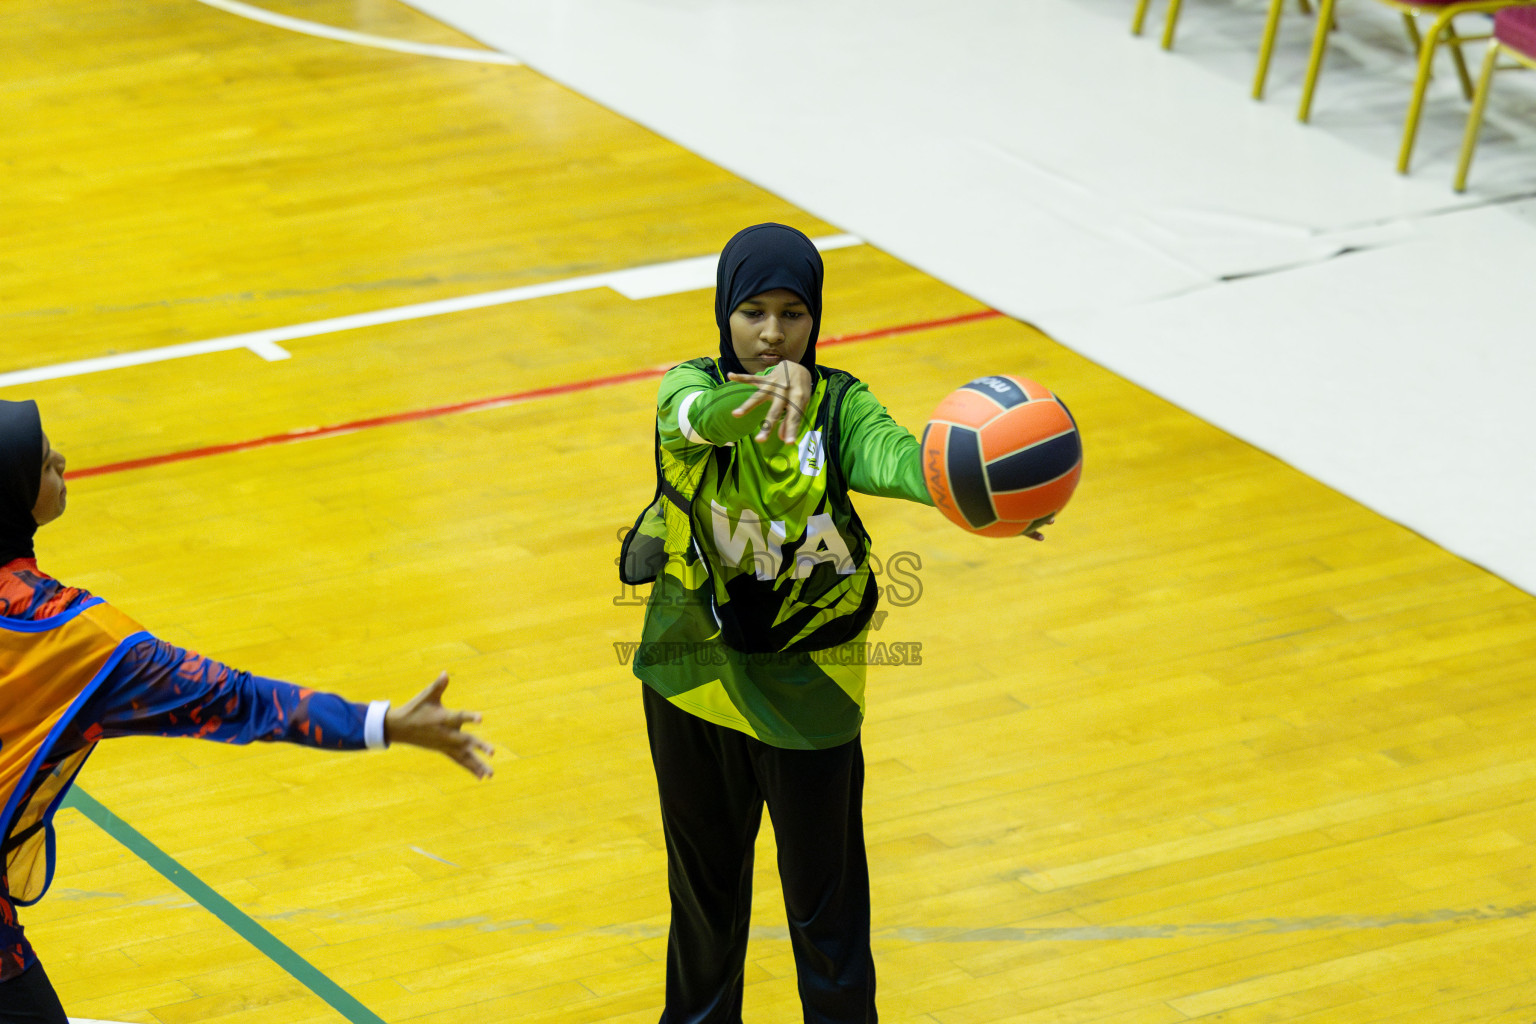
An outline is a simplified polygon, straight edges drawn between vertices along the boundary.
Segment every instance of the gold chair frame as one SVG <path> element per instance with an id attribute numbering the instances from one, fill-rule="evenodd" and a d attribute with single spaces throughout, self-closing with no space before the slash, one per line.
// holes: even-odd
<path id="1" fill-rule="evenodd" d="M 1453 186 L 1455 192 L 1464 192 L 1472 158 L 1482 122 L 1494 70 L 1517 70 L 1536 69 L 1536 55 L 1529 55 L 1506 46 L 1494 38 L 1488 47 L 1482 66 L 1468 119 Z M 1498 68 L 1497 63 L 1500 55 L 1506 53 L 1518 62 Z M 1505 2 L 1502 6 L 1518 6 L 1519 4 Z"/>
<path id="2" fill-rule="evenodd" d="M 1174 36 L 1182 0 L 1171 0 L 1166 16 L 1164 31 L 1161 42 L 1162 49 L 1168 50 L 1172 48 Z M 1137 0 L 1132 23 L 1132 34 L 1138 36 L 1142 34 L 1146 18 L 1150 5 L 1150 0 Z"/>
<path id="3" fill-rule="evenodd" d="M 1456 33 L 1452 22 L 1458 15 L 1490 11 L 1512 5 L 1510 0 L 1471 0 L 1447 4 L 1424 4 L 1403 0 L 1377 0 L 1401 13 L 1418 53 L 1418 65 L 1398 156 L 1397 169 L 1402 175 L 1408 172 L 1435 54 L 1442 42 L 1449 43 L 1464 95 L 1471 101 L 1474 96 L 1474 88 L 1461 47 L 1462 43 L 1487 39 L 1491 35 L 1461 36 Z M 1329 32 L 1333 26 L 1335 0 L 1321 0 L 1313 44 L 1297 119 L 1308 123 Z M 1418 15 L 1435 13 L 1435 19 L 1429 32 L 1421 35 L 1415 19 Z"/>
<path id="4" fill-rule="evenodd" d="M 1251 93 L 1253 100 L 1263 100 L 1268 72 L 1279 27 L 1284 0 L 1270 0 L 1267 13 L 1265 29 L 1261 41 L 1257 67 Z M 1312 8 L 1308 0 L 1297 0 L 1303 13 L 1312 13 Z"/>
<path id="5" fill-rule="evenodd" d="M 1261 39 L 1259 56 L 1252 89 L 1253 99 L 1262 99 L 1280 20 L 1285 0 L 1270 0 L 1267 13 L 1265 30 Z M 1171 50 L 1183 0 L 1170 0 L 1161 45 L 1164 50 Z M 1137 0 L 1132 23 L 1132 35 L 1142 35 L 1151 0 Z M 1303 13 L 1311 13 L 1312 9 L 1309 0 L 1296 0 Z"/>

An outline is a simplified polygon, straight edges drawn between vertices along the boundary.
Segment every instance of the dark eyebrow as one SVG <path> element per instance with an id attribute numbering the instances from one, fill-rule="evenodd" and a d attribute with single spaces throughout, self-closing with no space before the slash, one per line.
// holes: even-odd
<path id="1" fill-rule="evenodd" d="M 808 308 L 802 300 L 796 299 L 792 299 L 785 303 L 783 308 L 788 309 L 795 307 L 808 311 Z M 755 307 L 760 307 L 768 304 L 754 299 L 748 299 L 743 301 L 735 308 L 739 309 L 750 306 Z"/>

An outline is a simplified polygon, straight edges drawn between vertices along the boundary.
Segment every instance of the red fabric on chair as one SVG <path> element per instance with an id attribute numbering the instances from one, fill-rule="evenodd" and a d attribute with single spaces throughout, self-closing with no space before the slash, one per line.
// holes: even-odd
<path id="1" fill-rule="evenodd" d="M 1536 59 L 1536 6 L 1514 6 L 1495 11 L 1493 34 L 1495 39 L 1505 46 L 1517 51 L 1528 58 Z"/>

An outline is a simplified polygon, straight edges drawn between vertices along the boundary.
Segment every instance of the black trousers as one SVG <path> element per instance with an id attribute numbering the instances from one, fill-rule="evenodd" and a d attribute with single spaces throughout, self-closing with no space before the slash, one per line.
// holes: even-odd
<path id="1" fill-rule="evenodd" d="M 0 984 L 0 1024 L 66 1024 L 67 1018 L 59 1000 L 41 964 L 37 963 L 22 974 Z"/>
<path id="2" fill-rule="evenodd" d="M 668 857 L 668 877 L 672 911 L 667 960 L 666 1005 L 660 1024 L 741 1024 L 743 975 L 749 933 L 754 845 L 765 803 L 771 817 L 804 1017 L 807 1024 L 872 1024 L 876 1023 L 874 966 L 871 952 L 869 881 L 862 825 L 863 754 L 859 740 L 826 750 L 783 750 L 685 713 L 642 684 L 651 751 L 657 777 Z"/>

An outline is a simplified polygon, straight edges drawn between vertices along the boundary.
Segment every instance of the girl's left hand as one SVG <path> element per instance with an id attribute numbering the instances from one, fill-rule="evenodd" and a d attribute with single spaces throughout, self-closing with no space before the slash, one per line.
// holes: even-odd
<path id="1" fill-rule="evenodd" d="M 1042 527 L 1053 524 L 1056 516 L 1052 514 L 1043 518 L 1033 521 L 1022 535 L 1036 541 L 1042 541 L 1045 539 L 1044 534 L 1040 531 Z"/>
<path id="2" fill-rule="evenodd" d="M 730 380 L 754 385 L 757 390 L 732 413 L 739 417 L 766 401 L 773 402 L 754 440 L 761 442 L 768 439 L 775 423 L 779 423 L 778 438 L 786 444 L 793 443 L 798 434 L 806 407 L 810 400 L 814 387 L 810 371 L 801 364 L 785 360 L 777 364 L 767 375 L 728 374 Z"/>

